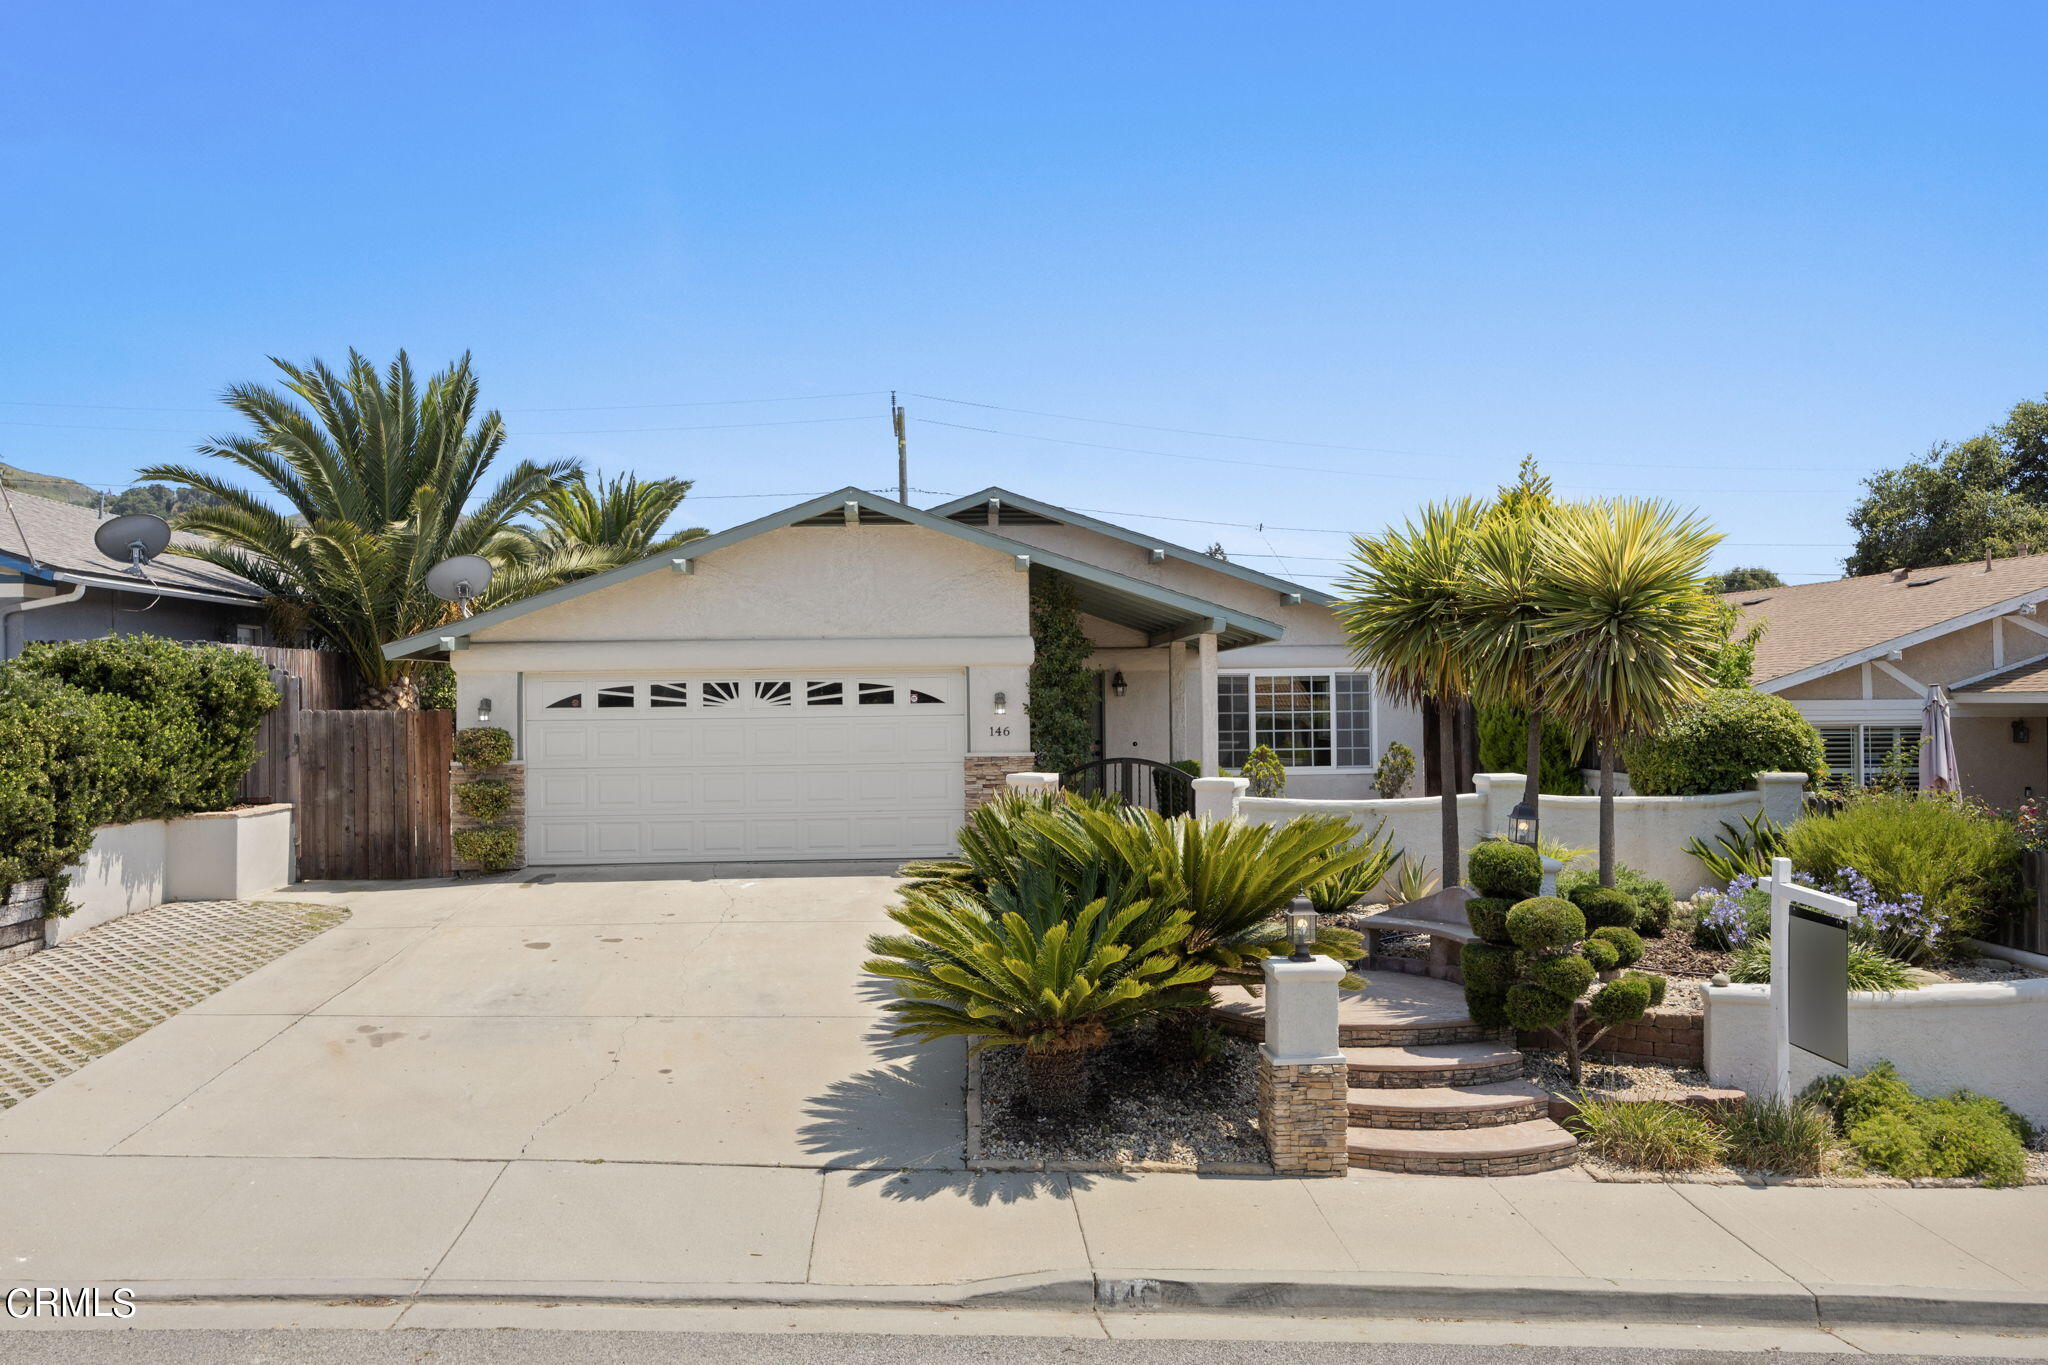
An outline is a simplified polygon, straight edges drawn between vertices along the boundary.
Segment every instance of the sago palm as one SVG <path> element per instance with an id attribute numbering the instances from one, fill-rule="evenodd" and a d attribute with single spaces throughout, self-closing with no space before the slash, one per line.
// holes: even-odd
<path id="1" fill-rule="evenodd" d="M 420 386 L 402 350 L 384 373 L 354 350 L 340 374 L 318 360 L 303 366 L 272 358 L 286 380 L 283 392 L 255 384 L 234 384 L 222 400 L 253 427 L 253 434 L 222 437 L 199 446 L 199 452 L 238 467 L 268 490 L 267 497 L 229 481 L 229 476 L 179 464 L 142 469 L 140 477 L 202 492 L 217 500 L 182 515 L 180 526 L 208 540 L 184 552 L 236 573 L 259 586 L 287 638 L 301 633 L 347 656 L 363 681 L 365 705 L 389 708 L 414 705 L 413 662 L 385 660 L 382 645 L 449 620 L 459 609 L 427 592 L 425 574 L 451 555 L 476 554 L 508 565 L 521 554 L 512 523 L 577 469 L 573 461 L 518 462 L 493 482 L 488 478 L 507 437 L 498 412 L 478 412 L 478 386 L 467 355 Z M 523 583 L 529 591 L 565 580 L 560 568 L 529 563 Z"/>
<path id="2" fill-rule="evenodd" d="M 709 533 L 702 527 L 687 528 L 665 536 L 660 532 L 683 502 L 693 482 L 676 478 L 642 479 L 630 473 L 608 479 L 600 472 L 593 476 L 580 472 L 543 495 L 533 509 L 534 538 L 540 546 L 557 550 L 583 546 L 618 552 L 627 561 L 648 557 Z"/>
<path id="3" fill-rule="evenodd" d="M 1549 703 L 1595 736 L 1600 748 L 1599 868 L 1601 885 L 1612 886 L 1614 877 L 1614 746 L 1631 729 L 1653 729 L 1707 686 L 1706 667 L 1723 640 L 1711 600 L 1702 591 L 1708 557 L 1721 538 L 1701 517 L 1653 500 L 1628 499 L 1562 508 L 1541 526 L 1538 543 L 1540 575 L 1535 599 L 1542 615 L 1531 631 L 1531 644 L 1542 660 L 1536 679 Z"/>
<path id="4" fill-rule="evenodd" d="M 1353 560 L 1339 583 L 1338 615 L 1348 634 L 1354 659 L 1389 696 L 1413 704 L 1434 702 L 1443 717 L 1453 716 L 1473 685 L 1464 638 L 1469 627 L 1468 553 L 1486 511 L 1484 504 L 1469 498 L 1425 506 L 1417 519 L 1373 537 L 1353 537 Z M 1444 886 L 1455 884 L 1461 872 L 1456 747 L 1446 735 L 1439 747 L 1441 810 L 1441 867 Z"/>
<path id="5" fill-rule="evenodd" d="M 898 996 L 884 1006 L 896 1019 L 895 1036 L 971 1038 L 976 1051 L 1002 1045 L 1022 1048 L 1028 1088 L 1037 1107 L 1052 1112 L 1072 1112 L 1087 1100 L 1089 1057 L 1107 1041 L 1111 1028 L 1163 1011 L 1191 1008 L 1205 1001 L 1211 966 L 1188 960 L 1177 951 L 1189 928 L 1185 913 L 1155 916 L 1143 900 L 1113 910 L 1103 898 L 1081 904 L 1051 876 L 1039 873 L 1015 887 L 994 887 L 985 896 L 961 885 L 913 887 L 890 915 L 906 932 L 871 937 L 866 971 L 897 982 Z"/>

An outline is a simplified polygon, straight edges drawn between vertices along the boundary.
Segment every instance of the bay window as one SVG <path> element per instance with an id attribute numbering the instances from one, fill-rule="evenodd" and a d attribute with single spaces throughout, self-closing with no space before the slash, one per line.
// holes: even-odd
<path id="1" fill-rule="evenodd" d="M 1369 675 L 1347 670 L 1227 673 L 1219 676 L 1217 699 L 1221 765 L 1228 770 L 1240 768 L 1252 749 L 1260 745 L 1270 746 L 1288 769 L 1358 769 L 1372 766 L 1372 701 Z"/>

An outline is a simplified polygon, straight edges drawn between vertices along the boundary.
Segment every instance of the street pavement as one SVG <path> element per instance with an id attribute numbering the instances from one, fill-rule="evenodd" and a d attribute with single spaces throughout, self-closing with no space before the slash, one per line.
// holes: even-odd
<path id="1" fill-rule="evenodd" d="M 1192 1307 L 1371 1314 L 1744 1320 L 1780 1324 L 1896 1319 L 2048 1329 L 2048 1190 L 1801 1189 L 1595 1183 L 1576 1170 L 1500 1181 L 1380 1175 L 1339 1180 L 973 1173 L 964 1170 L 963 1049 L 887 1038 L 877 988 L 859 973 L 864 936 L 886 924 L 889 878 L 623 869 L 481 881 L 297 889 L 297 898 L 350 907 L 351 920 L 0 1115 L 0 1259 L 12 1284 L 130 1286 L 143 1298 L 300 1296 L 409 1302 L 464 1297 L 502 1300 Z"/>

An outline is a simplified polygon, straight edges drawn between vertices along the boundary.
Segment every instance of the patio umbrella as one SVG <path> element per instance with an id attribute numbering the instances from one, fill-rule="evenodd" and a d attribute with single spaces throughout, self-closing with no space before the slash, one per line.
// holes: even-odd
<path id="1" fill-rule="evenodd" d="M 1940 686 L 1930 686 L 1923 710 L 1922 737 L 1918 760 L 1920 786 L 1923 790 L 1955 791 L 1959 784 L 1951 717 L 1951 702 Z"/>

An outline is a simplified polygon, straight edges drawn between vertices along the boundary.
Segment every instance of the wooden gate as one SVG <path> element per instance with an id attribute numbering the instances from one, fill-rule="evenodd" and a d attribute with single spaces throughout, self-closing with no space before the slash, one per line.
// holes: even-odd
<path id="1" fill-rule="evenodd" d="M 306 710 L 296 712 L 299 876 L 304 880 L 430 878 L 451 875 L 450 775 L 454 727 L 448 711 Z"/>

